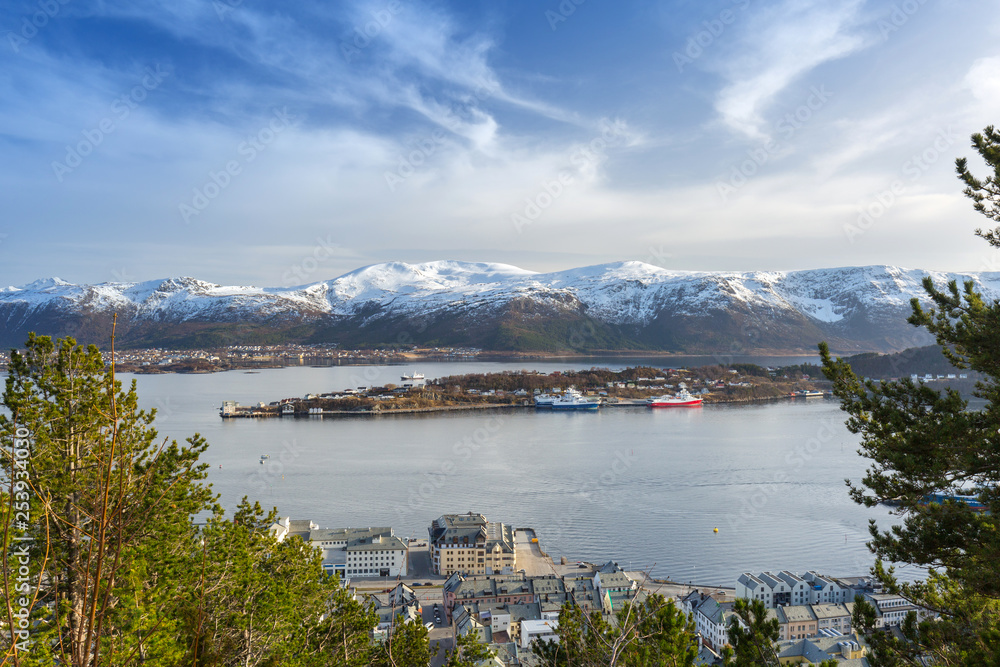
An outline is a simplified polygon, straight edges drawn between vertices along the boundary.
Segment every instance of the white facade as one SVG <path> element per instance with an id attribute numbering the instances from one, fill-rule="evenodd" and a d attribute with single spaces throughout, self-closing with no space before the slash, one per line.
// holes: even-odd
<path id="1" fill-rule="evenodd" d="M 559 641 L 555 631 L 558 627 L 558 620 L 545 619 L 547 620 L 521 620 L 520 627 L 521 649 L 527 649 L 529 644 L 536 639 Z"/>
<path id="2" fill-rule="evenodd" d="M 866 600 L 878 610 L 878 616 L 876 620 L 876 627 L 883 627 L 898 626 L 902 624 L 907 614 L 911 611 L 916 612 L 919 620 L 928 616 L 927 612 L 901 596 L 884 593 L 878 594 L 865 594 Z"/>
<path id="3" fill-rule="evenodd" d="M 743 598 L 762 601 L 766 608 L 772 609 L 782 606 L 796 606 L 816 604 L 840 604 L 853 601 L 854 592 L 850 589 L 843 587 L 834 580 L 810 571 L 800 576 L 787 571 L 782 571 L 777 574 L 765 572 L 755 575 L 751 573 L 743 573 L 738 577 L 735 588 L 736 598 Z"/>
<path id="4" fill-rule="evenodd" d="M 407 548 L 400 538 L 379 536 L 358 544 L 347 547 L 345 570 L 347 576 L 356 577 L 388 577 L 407 576 Z"/>
<path id="5" fill-rule="evenodd" d="M 809 571 L 803 575 L 803 579 L 810 582 L 812 586 L 812 595 L 811 604 L 838 604 L 853 601 L 853 592 L 849 589 L 842 587 L 836 582 L 829 578 L 824 577 L 813 571 Z"/>

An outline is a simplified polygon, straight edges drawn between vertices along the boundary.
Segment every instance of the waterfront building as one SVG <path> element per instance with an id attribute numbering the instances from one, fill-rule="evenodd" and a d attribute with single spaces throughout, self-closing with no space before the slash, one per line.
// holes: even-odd
<path id="1" fill-rule="evenodd" d="M 853 592 L 843 587 L 833 578 L 822 576 L 813 571 L 807 571 L 802 578 L 808 581 L 812 584 L 812 595 L 811 604 L 831 604 L 842 603 L 853 601 Z"/>
<path id="2" fill-rule="evenodd" d="M 755 575 L 746 571 L 737 578 L 735 594 L 737 598 L 755 599 L 763 602 L 766 608 L 773 609 L 780 606 L 820 604 L 840 604 L 853 601 L 855 595 L 863 591 L 858 585 L 842 584 L 840 580 L 809 571 L 800 576 L 788 571 L 782 571 L 777 574 L 764 572 Z"/>
<path id="3" fill-rule="evenodd" d="M 287 517 L 280 519 L 270 527 L 279 541 L 295 536 L 323 552 L 323 568 L 330 573 L 336 573 L 344 577 L 391 577 L 406 576 L 408 572 L 408 546 L 399 538 L 394 536 L 392 527 L 379 527 L 335 529 L 321 529 L 310 520 L 291 520 Z"/>
<path id="4" fill-rule="evenodd" d="M 483 515 L 470 512 L 466 514 L 456 514 L 444 515 L 434 520 L 430 527 L 428 544 L 432 572 L 446 577 L 457 572 L 470 575 L 505 574 L 513 573 L 516 567 L 515 532 L 510 526 L 499 522 L 489 522 Z"/>

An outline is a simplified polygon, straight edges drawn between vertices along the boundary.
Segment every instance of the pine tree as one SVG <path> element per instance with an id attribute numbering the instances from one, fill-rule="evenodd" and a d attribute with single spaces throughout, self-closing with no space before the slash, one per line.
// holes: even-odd
<path id="1" fill-rule="evenodd" d="M 973 394 L 981 401 L 974 407 L 954 389 L 940 391 L 908 379 L 891 382 L 862 381 L 842 359 L 833 360 L 825 343 L 820 346 L 826 376 L 832 380 L 850 431 L 861 435 L 861 454 L 872 461 L 860 485 L 850 487 L 855 502 L 871 507 L 886 502 L 895 505 L 900 524 L 883 531 L 872 520 L 870 549 L 881 561 L 910 563 L 931 568 L 927 580 L 914 584 L 897 583 L 892 571 L 879 564 L 873 570 L 890 591 L 899 591 L 916 603 L 940 614 L 939 620 L 918 623 L 916 617 L 908 619 L 899 638 L 874 631 L 874 611 L 862 604 L 856 608 L 856 626 L 868 630 L 873 645 L 872 664 L 1000 665 L 1000 653 L 995 649 L 1000 638 L 1000 528 L 996 522 L 1000 503 L 1000 302 L 983 298 L 969 280 L 961 288 L 953 281 L 943 289 L 927 277 L 923 282 L 931 304 L 927 309 L 915 298 L 909 322 L 933 333 L 943 353 L 955 366 L 982 374 Z M 956 161 L 957 172 L 977 210 L 992 220 L 1000 220 L 1000 135 L 988 126 L 983 134 L 972 135 L 972 145 L 993 172 L 983 181 L 972 175 L 964 158 Z M 995 247 L 1000 247 L 1000 230 L 976 233 Z M 985 511 L 956 496 L 974 496 Z M 933 498 L 954 498 L 930 503 Z"/>
<path id="2" fill-rule="evenodd" d="M 536 642 L 534 650 L 541 664 L 547 667 L 652 667 L 656 666 L 687 667 L 694 665 L 698 652 L 693 623 L 670 601 L 657 594 L 651 594 L 641 601 L 626 603 L 610 620 L 597 611 L 587 614 L 578 606 L 566 604 L 560 612 L 557 631 L 558 641 Z"/>
<path id="3" fill-rule="evenodd" d="M 279 542 L 270 529 L 277 519 L 277 511 L 265 513 L 259 504 L 243 499 L 229 521 L 218 507 L 199 535 L 200 569 L 196 581 L 189 577 L 191 592 L 184 616 L 194 639 L 186 664 L 209 666 L 253 667 L 278 664 L 290 667 L 309 667 L 325 665 L 366 665 L 371 663 L 371 632 L 376 624 L 376 616 L 358 602 L 340 585 L 339 577 L 329 575 L 323 570 L 321 553 L 295 536 Z"/>
<path id="4" fill-rule="evenodd" d="M 55 343 L 49 338 L 30 336 L 24 353 L 13 352 L 2 402 L 9 414 L 0 415 L 0 438 L 4 444 L 1 468 L 7 488 L 3 513 L 3 542 L 9 566 L 3 582 L 4 625 L 25 631 L 4 648 L 8 665 L 59 664 L 81 667 L 118 664 L 174 665 L 184 649 L 178 611 L 185 603 L 175 584 L 184 567 L 194 531 L 190 516 L 211 506 L 212 494 L 202 483 L 206 466 L 197 462 L 207 443 L 195 435 L 185 446 L 160 440 L 152 424 L 155 414 L 138 410 L 135 385 L 125 392 L 95 347 L 81 348 L 71 338 Z M 22 582 L 9 576 L 23 566 L 27 574 Z M 30 614 L 27 624 L 15 617 Z"/>

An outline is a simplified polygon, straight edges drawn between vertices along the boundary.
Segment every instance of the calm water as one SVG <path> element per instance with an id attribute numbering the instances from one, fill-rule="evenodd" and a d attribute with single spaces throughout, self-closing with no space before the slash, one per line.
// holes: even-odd
<path id="1" fill-rule="evenodd" d="M 209 479 L 228 509 L 246 494 L 292 518 L 309 518 L 324 527 L 392 525 L 398 535 L 426 537 L 429 521 L 444 513 L 478 511 L 495 520 L 537 528 L 543 546 L 552 556 L 594 561 L 612 560 L 679 580 L 732 585 L 739 571 L 767 569 L 816 570 L 835 575 L 865 574 L 872 560 L 865 546 L 868 518 L 887 519 L 887 512 L 858 507 L 848 499 L 844 478 L 859 479 L 867 463 L 856 454 L 857 438 L 846 431 L 838 404 L 828 398 L 682 410 L 609 407 L 593 414 L 537 413 L 528 410 L 363 418 L 220 420 L 217 407 L 226 399 L 249 403 L 357 386 L 397 381 L 400 373 L 418 371 L 430 377 L 511 367 L 500 363 L 423 363 L 412 366 L 303 368 L 197 375 L 136 376 L 143 406 L 157 408 L 160 434 L 180 439 L 198 431 L 212 443 L 205 459 L 212 465 Z M 544 371 L 591 366 L 577 362 L 515 365 Z M 272 456 L 267 466 L 258 462 L 262 453 Z"/>

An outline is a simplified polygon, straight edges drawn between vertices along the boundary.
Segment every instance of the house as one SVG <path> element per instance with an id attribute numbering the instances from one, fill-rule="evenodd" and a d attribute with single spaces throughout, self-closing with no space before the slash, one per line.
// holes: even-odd
<path id="1" fill-rule="evenodd" d="M 418 623 L 422 621 L 420 604 L 412 590 L 408 590 L 408 594 L 399 592 L 400 585 L 390 594 L 387 600 L 378 595 L 370 595 L 366 596 L 368 604 L 374 609 L 378 618 L 376 625 L 372 632 L 373 637 L 379 640 L 383 640 L 393 633 L 400 623 Z"/>
<path id="2" fill-rule="evenodd" d="M 729 643 L 728 634 L 728 628 L 731 618 L 735 618 L 742 624 L 733 612 L 734 602 L 719 602 L 710 596 L 704 595 L 695 603 L 690 605 L 695 623 L 695 632 L 701 636 L 703 643 L 713 650 L 718 652 Z"/>
<path id="3" fill-rule="evenodd" d="M 473 603 L 523 604 L 537 602 L 531 583 L 524 574 L 502 575 L 498 576 L 484 575 L 466 577 L 459 573 L 453 573 L 445 582 L 442 589 L 443 601 L 446 610 L 450 613 L 460 604 L 466 605 Z"/>

